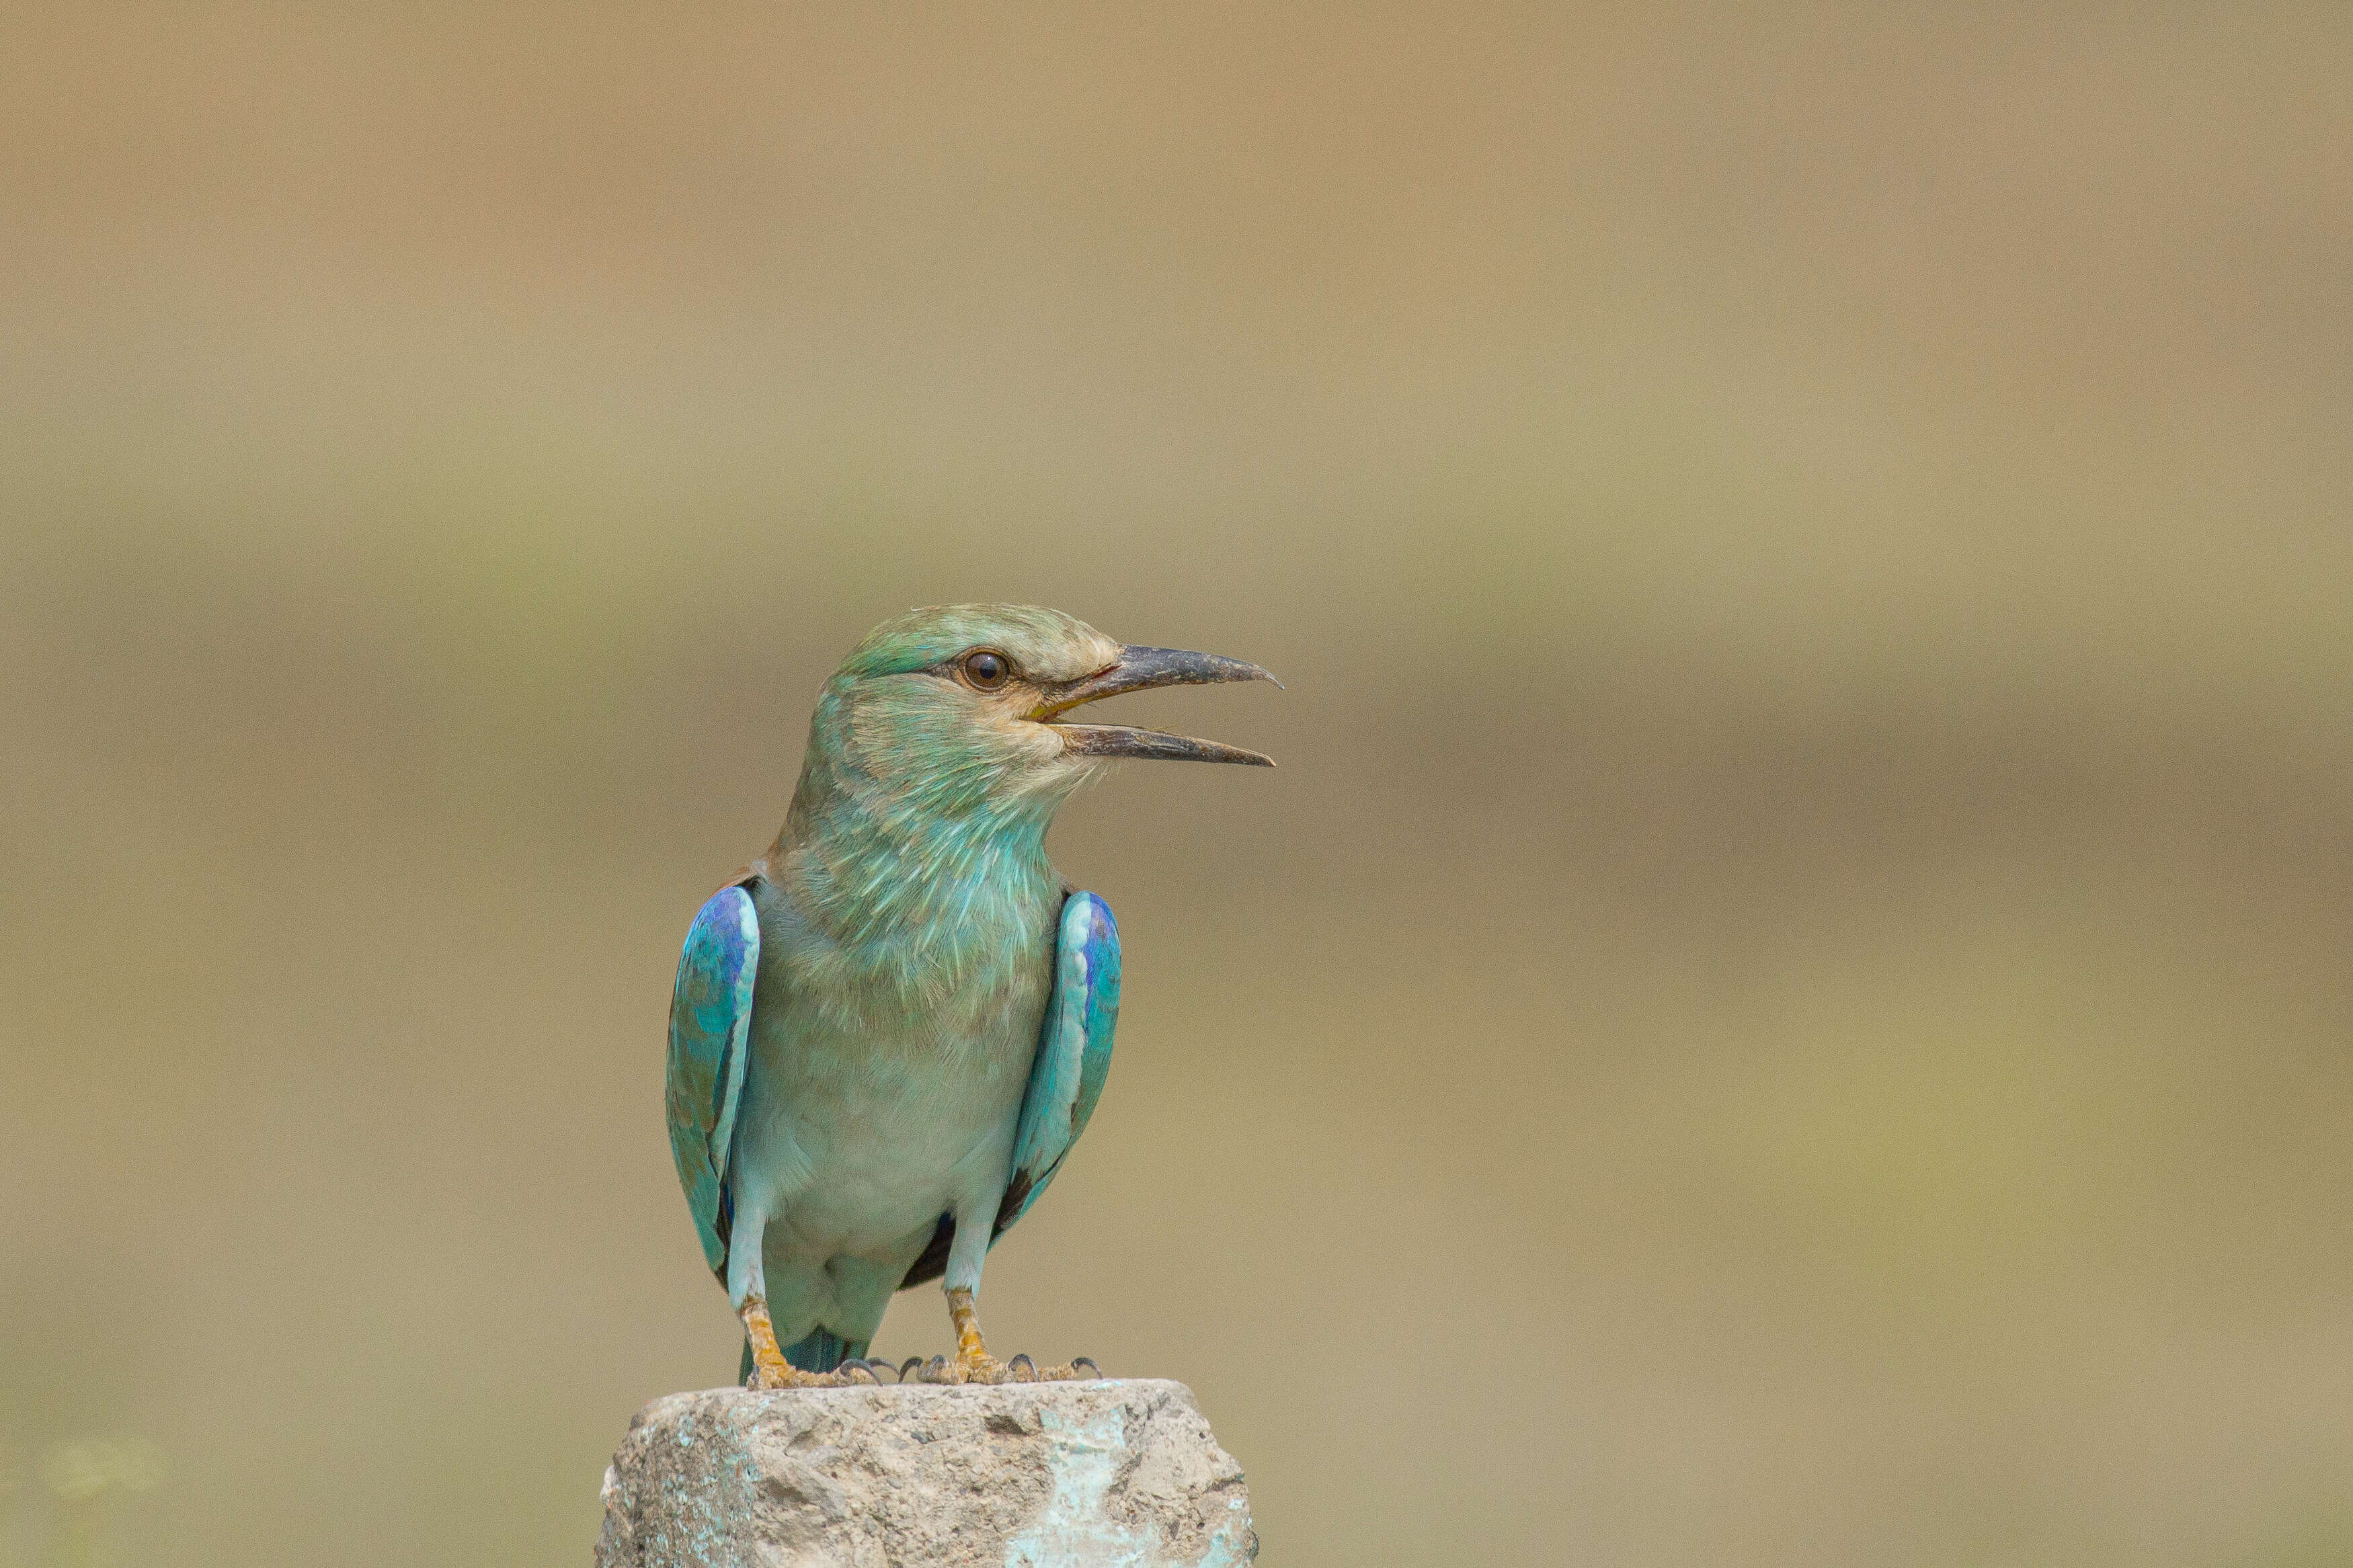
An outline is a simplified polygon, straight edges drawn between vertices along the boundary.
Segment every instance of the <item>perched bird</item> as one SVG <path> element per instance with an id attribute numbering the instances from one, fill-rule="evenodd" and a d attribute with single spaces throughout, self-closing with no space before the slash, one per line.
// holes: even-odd
<path id="1" fill-rule="evenodd" d="M 673 1154 L 708 1260 L 746 1330 L 744 1377 L 764 1389 L 873 1379 L 865 1353 L 894 1290 L 942 1277 L 959 1349 L 923 1366 L 924 1380 L 955 1383 L 1077 1377 L 1085 1362 L 1040 1369 L 1023 1355 L 1003 1363 L 988 1352 L 975 1310 L 987 1250 L 1037 1200 L 1086 1124 L 1108 1073 L 1119 994 L 1119 944 L 1108 906 L 1060 879 L 1043 844 L 1053 813 L 1076 788 L 1120 757 L 1271 764 L 1262 754 L 1156 731 L 1067 721 L 1082 703 L 1142 688 L 1274 679 L 1257 665 L 1211 655 L 1115 643 L 1066 614 L 1015 605 L 920 608 L 874 628 L 820 693 L 797 789 L 774 844 L 703 904 L 685 942 L 670 1015 L 666 1100 Z"/>

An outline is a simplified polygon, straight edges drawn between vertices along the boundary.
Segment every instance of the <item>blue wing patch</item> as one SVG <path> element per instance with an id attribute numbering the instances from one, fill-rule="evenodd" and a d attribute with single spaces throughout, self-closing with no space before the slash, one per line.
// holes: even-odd
<path id="1" fill-rule="evenodd" d="M 1017 1131 L 1012 1178 L 995 1226 L 998 1235 L 1016 1222 L 1050 1183 L 1090 1120 L 1108 1076 L 1120 994 L 1120 955 L 1116 927 L 1107 904 L 1091 892 L 1075 892 L 1066 901 L 1060 922 L 1055 980 Z"/>
<path id="2" fill-rule="evenodd" d="M 684 943 L 670 1017 L 667 1086 L 668 1121 L 675 1165 L 691 1209 L 708 1264 L 723 1281 L 732 1217 L 732 1196 L 727 1181 L 732 1140 L 745 1070 L 760 938 L 753 900 L 742 886 L 728 886 L 710 899 L 698 914 Z"/>

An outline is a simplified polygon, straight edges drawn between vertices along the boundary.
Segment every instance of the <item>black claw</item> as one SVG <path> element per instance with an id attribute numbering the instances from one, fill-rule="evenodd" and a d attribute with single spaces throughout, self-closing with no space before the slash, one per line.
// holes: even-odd
<path id="1" fill-rule="evenodd" d="M 1073 1358 L 1070 1364 L 1074 1372 L 1078 1368 L 1082 1366 L 1088 1369 L 1095 1378 L 1101 1379 L 1103 1375 L 1098 1364 L 1090 1357 L 1080 1356 Z"/>
<path id="2" fill-rule="evenodd" d="M 924 1363 L 924 1359 L 918 1355 L 909 1357 L 898 1369 L 898 1379 L 902 1384 L 910 1380 L 910 1373 L 919 1373 Z"/>
<path id="3" fill-rule="evenodd" d="M 857 1374 L 862 1374 L 868 1382 L 879 1385 L 881 1380 L 879 1375 L 881 1365 L 864 1358 L 846 1358 L 836 1369 L 847 1377 L 854 1378 Z"/>
<path id="4" fill-rule="evenodd" d="M 943 1354 L 934 1356 L 923 1364 L 919 1375 L 925 1383 L 944 1383 L 948 1366 L 947 1358 Z"/>
<path id="5" fill-rule="evenodd" d="M 1008 1373 L 1011 1381 L 1022 1383 L 1038 1381 L 1037 1368 L 1033 1359 L 1026 1353 L 1018 1353 L 1006 1363 Z"/>

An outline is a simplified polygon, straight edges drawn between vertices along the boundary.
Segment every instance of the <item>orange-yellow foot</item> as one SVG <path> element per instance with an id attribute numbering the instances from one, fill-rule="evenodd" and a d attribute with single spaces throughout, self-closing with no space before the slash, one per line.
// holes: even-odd
<path id="1" fill-rule="evenodd" d="M 959 1350 L 954 1358 L 936 1356 L 915 1371 L 921 1382 L 946 1384 L 1018 1383 L 1077 1380 L 1102 1375 L 1091 1358 L 1080 1357 L 1066 1364 L 1040 1368 L 1026 1354 L 1016 1355 L 1009 1363 L 999 1362 L 987 1350 L 971 1291 L 951 1289 L 947 1293 L 953 1324 L 957 1333 Z M 902 1371 L 902 1382 L 915 1363 L 911 1361 Z"/>
<path id="2" fill-rule="evenodd" d="M 879 1382 L 869 1370 L 862 1379 L 851 1372 L 811 1373 L 792 1366 L 781 1352 L 763 1297 L 749 1296 L 739 1311 L 754 1355 L 751 1388 L 764 1390 L 799 1387 L 843 1387 L 860 1381 Z"/>

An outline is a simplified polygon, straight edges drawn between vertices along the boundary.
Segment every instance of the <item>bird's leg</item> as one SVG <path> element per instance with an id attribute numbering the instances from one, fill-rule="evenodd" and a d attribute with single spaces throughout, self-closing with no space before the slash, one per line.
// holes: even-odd
<path id="1" fill-rule="evenodd" d="M 1093 1363 L 1083 1361 L 1050 1368 L 1039 1368 L 1028 1356 L 1017 1356 L 1011 1364 L 999 1362 L 987 1351 L 976 1312 L 976 1295 L 995 1214 L 1002 1199 L 993 1195 L 971 1214 L 959 1213 L 943 1281 L 959 1347 L 954 1359 L 936 1357 L 917 1374 L 923 1382 L 953 1384 L 1071 1380 L 1098 1373 L 1076 1371 L 1081 1363 L 1092 1369 Z"/>
<path id="2" fill-rule="evenodd" d="M 987 1352 L 976 1315 L 976 1298 L 1001 1194 L 980 1194 L 955 1212 L 954 1234 L 942 1281 L 957 1339 L 957 1351 L 953 1360 L 935 1358 L 919 1374 L 927 1382 L 955 1384 L 972 1383 L 997 1384 L 1010 1379 L 1007 1368 Z"/>
<path id="3" fill-rule="evenodd" d="M 754 1362 L 752 1387 L 764 1390 L 812 1386 L 842 1386 L 850 1380 L 837 1374 L 807 1373 L 791 1365 L 780 1348 L 766 1303 L 762 1245 L 767 1223 L 766 1215 L 747 1209 L 737 1213 L 730 1243 L 727 1279 L 729 1293 L 745 1330 Z"/>
<path id="4" fill-rule="evenodd" d="M 994 1384 L 1010 1380 L 1007 1368 L 988 1352 L 977 1318 L 974 1290 L 967 1289 L 951 1289 L 946 1292 L 953 1326 L 956 1331 L 958 1349 L 953 1366 L 956 1375 L 952 1381 Z"/>
<path id="5" fill-rule="evenodd" d="M 780 1349 L 764 1297 L 754 1294 L 746 1296 L 738 1311 L 751 1342 L 754 1367 L 753 1387 L 764 1390 L 791 1387 L 842 1387 L 853 1380 L 840 1373 L 814 1373 L 791 1366 Z"/>

